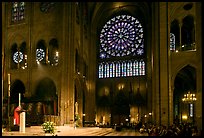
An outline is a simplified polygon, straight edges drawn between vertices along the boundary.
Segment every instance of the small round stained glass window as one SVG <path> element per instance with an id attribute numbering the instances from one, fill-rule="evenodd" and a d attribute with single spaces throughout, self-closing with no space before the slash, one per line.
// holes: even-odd
<path id="1" fill-rule="evenodd" d="M 23 53 L 21 52 L 17 52 L 19 51 L 15 52 L 13 56 L 13 60 L 15 63 L 19 63 L 23 61 Z"/>
<path id="2" fill-rule="evenodd" d="M 42 49 L 36 49 L 36 61 L 42 61 L 45 57 L 45 51 Z"/>
<path id="3" fill-rule="evenodd" d="M 131 16 L 127 15 L 119 15 L 109 20 L 103 27 L 100 34 L 100 58 L 109 58 L 113 57 L 130 56 L 140 56 L 144 54 L 144 46 L 143 29 L 142 24 L 135 18 Z"/>

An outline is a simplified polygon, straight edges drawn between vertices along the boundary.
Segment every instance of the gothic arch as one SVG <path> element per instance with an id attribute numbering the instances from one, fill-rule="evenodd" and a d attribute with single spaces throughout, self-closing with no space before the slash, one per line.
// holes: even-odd
<path id="1" fill-rule="evenodd" d="M 174 41 L 173 39 L 169 39 L 172 40 L 172 44 L 171 42 L 172 46 L 171 44 L 170 47 L 171 45 L 170 50 L 176 51 L 174 50 L 179 50 L 180 46 L 180 34 L 179 21 L 176 19 L 174 19 L 171 23 L 170 30 L 170 34 L 171 32 L 170 36 L 173 35 L 174 37 Z"/>
<path id="2" fill-rule="evenodd" d="M 53 80 L 47 77 L 46 77 L 42 79 L 37 83 L 37 85 L 35 91 L 34 101 L 42 102 L 43 104 L 43 114 L 48 115 L 57 115 L 58 111 L 57 106 L 58 108 L 57 104 L 58 102 L 58 98 L 56 86 Z"/>
<path id="3" fill-rule="evenodd" d="M 191 63 L 185 63 L 178 65 L 173 72 L 172 77 L 172 84 L 175 84 L 174 83 L 176 77 L 179 71 L 183 68 L 187 66 L 190 66 L 196 69 L 197 67 L 195 64 Z M 174 87 L 174 85 L 173 85 L 173 89 Z"/>
<path id="4" fill-rule="evenodd" d="M 59 55 L 58 56 L 59 52 L 58 41 L 56 38 L 52 38 L 49 42 L 48 51 L 48 63 L 53 66 L 54 66 L 58 65 L 58 61 Z"/>
<path id="5" fill-rule="evenodd" d="M 143 29 L 144 35 L 144 47 L 145 50 L 144 59 L 148 66 L 151 61 L 149 59 L 148 64 L 146 61 L 148 58 L 146 57 L 151 57 L 151 47 L 149 47 L 148 51 L 146 47 L 150 46 L 151 38 L 151 34 L 146 32 L 151 29 L 151 16 L 149 12 L 151 7 L 151 4 L 145 3 L 132 3 L 127 2 L 121 3 L 117 2 L 113 2 L 113 3 L 101 3 L 96 5 L 95 7 L 95 11 L 93 17 L 91 21 L 91 33 L 93 39 L 92 41 L 91 39 L 92 43 L 93 50 L 98 52 L 97 46 L 98 48 L 99 46 L 99 40 L 100 32 L 103 26 L 110 20 L 119 15 L 126 14 L 134 17 L 137 18 L 142 25 L 144 30 Z M 121 118 L 120 117 L 120 113 L 121 112 L 116 112 L 112 118 L 114 123 L 118 123 L 120 122 L 114 122 L 116 121 Z M 123 117 L 128 116 L 130 111 L 130 108 L 128 104 L 125 104 L 125 107 L 127 110 L 128 115 L 123 115 Z M 121 57 L 117 57 L 116 60 L 118 61 L 122 59 Z M 147 74 L 145 73 L 144 77 L 146 77 L 149 75 L 151 76 L 151 74 L 145 75 Z M 130 58 L 130 56 L 129 55 L 124 58 Z M 108 100 L 103 97 L 103 101 Z M 109 59 L 107 61 L 115 60 L 113 59 Z M 119 108 L 119 106 L 118 106 L 114 108 Z M 98 56 L 95 52 L 96 56 L 96 57 Z M 124 112 L 122 111 L 121 111 L 122 114 Z M 98 91 L 97 89 L 96 87 L 96 91 Z M 125 118 L 121 119 L 121 121 Z M 110 79 L 112 79 L 111 76 Z M 118 84 L 113 84 L 116 85 Z M 114 97 L 116 96 L 115 94 Z"/>
<path id="6" fill-rule="evenodd" d="M 47 77 L 46 77 L 42 79 L 38 82 L 38 83 L 36 87 L 35 95 L 41 100 L 45 101 L 49 101 L 55 99 L 57 95 L 56 88 L 56 86 L 53 80 Z"/>
<path id="7" fill-rule="evenodd" d="M 196 94 L 196 75 L 196 68 L 190 65 L 186 65 L 177 72 L 175 78 L 173 82 L 174 86 L 173 95 L 173 110 L 174 108 L 173 116 L 175 120 L 178 117 L 181 121 L 182 119 L 182 117 L 181 117 L 184 103 L 183 105 L 181 98 L 182 99 L 184 94 L 188 93 L 189 91 Z"/>
<path id="8" fill-rule="evenodd" d="M 25 85 L 24 84 L 21 80 L 17 79 L 16 80 L 15 79 L 11 85 L 10 94 L 10 102 L 13 103 L 18 103 L 19 99 L 19 92 L 21 95 L 21 100 L 24 100 L 25 89 Z"/>
<path id="9" fill-rule="evenodd" d="M 44 64 L 46 64 L 47 49 L 47 46 L 45 40 L 42 39 L 38 41 L 36 47 L 35 57 L 36 61 L 40 62 Z"/>
<path id="10" fill-rule="evenodd" d="M 189 82 L 187 86 L 186 84 L 186 87 L 190 87 L 189 90 L 192 89 L 194 89 L 195 91 L 196 87 L 196 82 L 195 84 L 196 80 L 196 68 L 194 68 L 194 67 L 190 65 L 186 65 L 186 66 L 179 70 L 179 71 L 176 75 L 175 79 L 174 80 L 174 84 L 175 82 L 178 77 L 183 78 L 184 81 Z"/>
<path id="11" fill-rule="evenodd" d="M 181 45 L 186 47 L 183 48 L 185 49 L 183 50 L 194 50 L 195 48 L 195 32 L 194 17 L 193 15 L 188 15 L 184 17 L 182 21 L 181 34 Z"/>

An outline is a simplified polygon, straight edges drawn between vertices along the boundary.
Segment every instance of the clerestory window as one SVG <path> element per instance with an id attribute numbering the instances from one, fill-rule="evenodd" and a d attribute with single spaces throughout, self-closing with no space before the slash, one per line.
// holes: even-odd
<path id="1" fill-rule="evenodd" d="M 99 38 L 100 42 L 99 55 L 99 67 L 98 65 L 99 73 L 97 77 L 102 78 L 123 77 L 145 75 L 145 62 L 143 58 L 144 56 L 144 34 L 143 32 L 144 30 L 139 20 L 132 16 L 128 15 L 118 15 L 109 20 L 103 27 L 100 34 Z M 121 60 L 117 60 L 118 57 Z"/>
<path id="2" fill-rule="evenodd" d="M 16 23 L 25 19 L 25 2 L 12 2 L 12 22 L 15 23 Z"/>

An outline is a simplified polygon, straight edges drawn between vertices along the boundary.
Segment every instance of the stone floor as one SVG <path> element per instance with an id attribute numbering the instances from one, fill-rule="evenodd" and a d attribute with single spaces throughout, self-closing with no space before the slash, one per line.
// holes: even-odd
<path id="1" fill-rule="evenodd" d="M 75 128 L 68 126 L 56 126 L 56 133 L 53 135 L 62 136 L 147 136 L 147 134 L 145 133 L 141 134 L 138 132 L 133 131 L 135 130 L 128 130 L 116 131 L 115 129 L 109 128 L 90 127 L 79 127 L 75 129 Z M 5 130 L 2 132 L 2 136 L 45 136 L 45 134 L 42 129 L 41 126 L 30 126 L 32 127 L 27 127 L 25 128 L 25 132 L 13 131 L 9 132 Z"/>

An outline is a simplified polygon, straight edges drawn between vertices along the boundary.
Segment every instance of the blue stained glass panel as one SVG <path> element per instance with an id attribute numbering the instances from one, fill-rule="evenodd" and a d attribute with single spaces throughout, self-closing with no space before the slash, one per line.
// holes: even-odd
<path id="1" fill-rule="evenodd" d="M 98 73 L 100 74 L 104 74 L 104 76 L 100 75 L 101 78 L 118 77 L 132 76 L 145 75 L 145 62 L 140 58 L 143 58 L 144 52 L 144 40 L 143 27 L 139 20 L 132 16 L 126 15 L 118 15 L 107 21 L 106 23 L 101 30 L 99 37 L 100 44 L 99 45 L 99 56 L 101 60 L 104 64 L 104 70 L 100 69 L 99 67 L 99 72 L 104 72 L 102 73 Z M 109 61 L 105 61 L 106 59 L 116 57 L 124 57 L 127 56 L 138 56 L 138 61 L 137 59 L 133 60 L 126 60 L 114 61 L 116 60 Z"/>
<path id="2" fill-rule="evenodd" d="M 109 20 L 103 27 L 100 34 L 100 51 L 103 51 L 109 55 L 109 57 L 121 56 L 136 55 L 142 55 L 144 51 L 140 50 L 144 48 L 140 47 L 141 44 L 142 46 L 144 42 L 143 39 L 143 28 L 140 22 L 134 17 L 127 15 L 119 15 Z M 140 49 L 138 50 L 137 47 L 134 47 L 137 45 L 130 45 L 135 43 L 139 45 Z M 135 48 L 133 51 L 130 47 Z M 102 55 L 101 58 L 103 58 Z"/>

